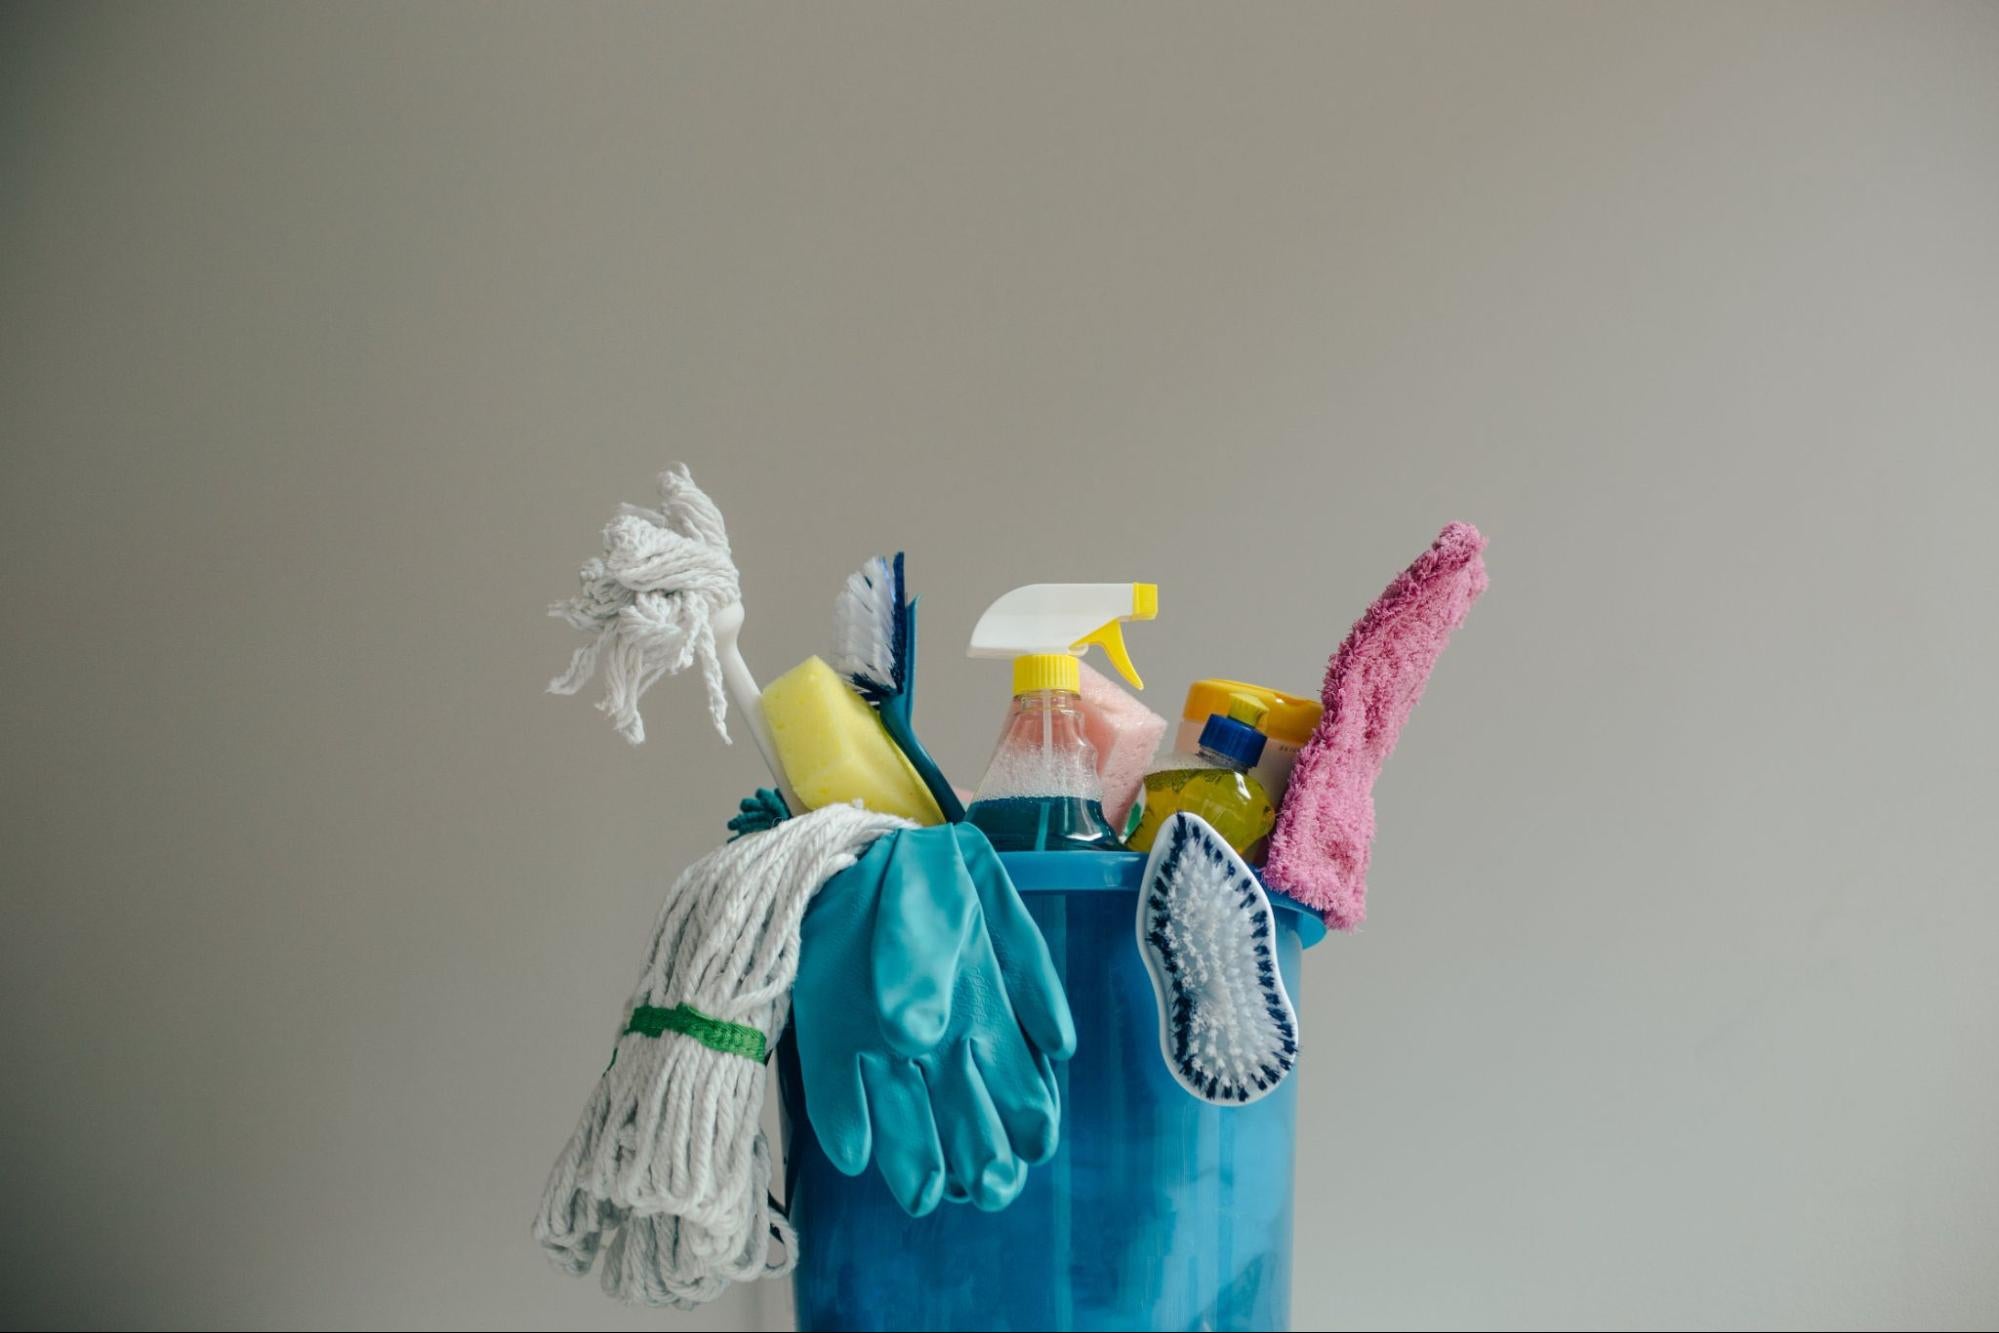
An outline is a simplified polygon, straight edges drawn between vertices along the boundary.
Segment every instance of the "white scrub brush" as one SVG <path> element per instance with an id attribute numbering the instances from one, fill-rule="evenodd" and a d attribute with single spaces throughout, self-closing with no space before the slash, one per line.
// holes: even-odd
<path id="1" fill-rule="evenodd" d="M 1136 921 L 1137 940 L 1158 1002 L 1162 1054 L 1175 1080 L 1196 1097 L 1220 1105 L 1244 1105 L 1268 1095 L 1288 1076 L 1299 1054 L 1297 1018 L 1276 963 L 1273 913 L 1267 895 L 1247 864 L 1203 818 L 1181 811 L 1163 822 L 1145 867 Z"/>
<path id="2" fill-rule="evenodd" d="M 835 602 L 836 655 L 834 665 L 877 710 L 892 739 L 917 772 L 948 822 L 961 822 L 966 814 L 962 803 L 914 732 L 912 719 L 916 665 L 916 603 L 906 598 L 903 552 L 891 558 L 874 556 L 849 578 Z"/>

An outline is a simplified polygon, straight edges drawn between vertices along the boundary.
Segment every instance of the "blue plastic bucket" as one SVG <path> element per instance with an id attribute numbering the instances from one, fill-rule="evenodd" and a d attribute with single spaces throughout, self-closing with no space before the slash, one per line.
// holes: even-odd
<path id="1" fill-rule="evenodd" d="M 1135 940 L 1137 889 L 1145 858 L 1137 853 L 1008 853 L 1002 857 L 1045 936 L 1063 979 L 1079 1035 L 1076 1055 L 1059 1069 L 1063 1120 L 1059 1151 L 1032 1171 L 1017 1201 L 997 1214 L 947 1202 L 925 1218 L 911 1219 L 895 1203 L 873 1168 L 853 1179 L 836 1172 L 809 1131 L 795 1057 L 788 1041 L 779 1049 L 789 1212 L 798 1232 L 799 1258 L 793 1281 L 800 1330 L 1283 1329 L 1289 1321 L 1296 1079 L 1248 1107 L 1219 1108 L 1194 1099 L 1174 1081 L 1161 1059 L 1157 1007 Z M 1295 1002 L 1300 952 L 1326 933 L 1317 916 L 1275 894 L 1279 967 Z"/>

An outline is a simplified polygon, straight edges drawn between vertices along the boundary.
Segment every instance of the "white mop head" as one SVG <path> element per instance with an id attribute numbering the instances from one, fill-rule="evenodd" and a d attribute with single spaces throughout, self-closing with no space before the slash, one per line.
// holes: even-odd
<path id="1" fill-rule="evenodd" d="M 652 934 L 644 975 L 625 1012 L 613 1056 L 549 1179 L 532 1230 L 556 1266 L 581 1276 L 604 1251 L 603 1286 L 627 1302 L 690 1308 L 718 1297 L 733 1282 L 782 1275 L 796 1258 L 790 1227 L 769 1197 L 772 1157 L 760 1125 L 766 1075 L 763 1060 L 784 1029 L 797 970 L 802 916 L 811 896 L 887 830 L 911 826 L 905 820 L 836 804 L 726 844 L 690 866 L 670 890 Z"/>
<path id="2" fill-rule="evenodd" d="M 643 741 L 645 732 L 638 708 L 639 697 L 664 674 L 676 674 L 699 660 L 713 723 L 725 739 L 727 703 L 712 621 L 722 609 L 740 602 L 739 580 L 720 511 L 693 482 L 686 465 L 676 465 L 658 476 L 661 504 L 657 510 L 624 504 L 604 531 L 604 554 L 581 567 L 581 593 L 551 606 L 549 614 L 595 636 L 589 644 L 577 650 L 567 671 L 549 683 L 550 693 L 575 694 L 603 666 L 607 692 L 598 707 L 610 715 L 618 732 L 634 745 Z"/>

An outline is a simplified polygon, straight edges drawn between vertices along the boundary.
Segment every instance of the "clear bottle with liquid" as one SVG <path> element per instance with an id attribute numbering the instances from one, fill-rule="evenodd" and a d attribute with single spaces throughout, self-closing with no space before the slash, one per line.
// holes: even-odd
<path id="1" fill-rule="evenodd" d="M 1095 751 L 1085 734 L 1077 690 L 1056 683 L 1025 688 L 1017 665 L 1015 693 L 992 758 L 966 815 L 967 821 L 981 828 L 998 851 L 1121 850 L 1122 844 L 1105 817 Z M 1058 658 L 1074 676 L 1074 660 Z M 1022 664 L 1041 662 L 1044 658 L 1020 658 Z"/>
<path id="2" fill-rule="evenodd" d="M 1123 643 L 1121 627 L 1126 621 L 1152 619 L 1158 610 L 1155 585 L 1132 584 L 1038 584 L 1012 590 L 991 605 L 975 627 L 968 653 L 975 657 L 1010 657 L 1013 664 L 1012 700 L 991 761 L 965 814 L 999 851 L 1121 851 L 1122 842 L 1104 815 L 1096 752 L 1087 737 L 1080 705 L 1079 656 L 1093 644 L 1101 647 L 1134 687 L 1143 688 Z"/>

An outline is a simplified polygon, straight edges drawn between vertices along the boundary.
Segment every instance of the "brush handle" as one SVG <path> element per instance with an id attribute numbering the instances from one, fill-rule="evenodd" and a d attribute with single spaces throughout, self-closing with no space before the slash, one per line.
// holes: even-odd
<path id="1" fill-rule="evenodd" d="M 964 806 L 936 763 L 913 732 L 913 711 L 917 674 L 917 616 L 919 598 L 908 601 L 901 610 L 902 652 L 901 691 L 880 701 L 879 711 L 892 738 L 914 767 L 948 822 L 959 823 L 965 820 Z"/>
<path id="2" fill-rule="evenodd" d="M 794 816 L 806 811 L 788 780 L 774 744 L 761 705 L 761 690 L 740 652 L 738 640 L 744 617 L 743 605 L 737 601 L 716 614 L 712 621 L 724 682 L 741 715 L 747 723 L 755 744 L 780 792 Z"/>
<path id="3" fill-rule="evenodd" d="M 907 707 L 909 696 L 905 694 L 890 697 L 884 701 L 879 712 L 891 737 L 919 775 L 948 822 L 957 823 L 965 820 L 965 808 L 933 759 L 915 736 Z"/>

